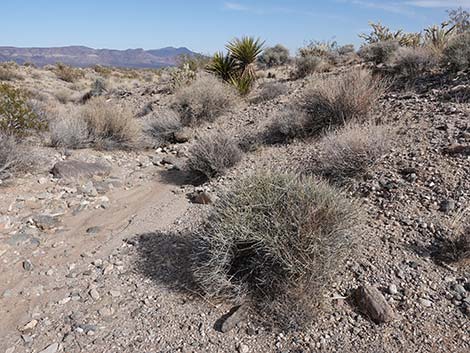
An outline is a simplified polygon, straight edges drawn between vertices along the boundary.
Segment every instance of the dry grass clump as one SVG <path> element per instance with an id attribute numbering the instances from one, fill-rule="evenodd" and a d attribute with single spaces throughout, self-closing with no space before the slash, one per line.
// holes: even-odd
<path id="1" fill-rule="evenodd" d="M 400 47 L 394 54 L 390 60 L 390 62 L 397 72 L 408 77 L 415 77 L 422 72 L 430 69 L 438 65 L 439 59 L 433 51 L 425 47 L 419 47 L 415 48 L 411 47 Z"/>
<path id="2" fill-rule="evenodd" d="M 356 228 L 360 219 L 359 207 L 355 202 L 347 199 L 342 193 L 325 182 L 309 177 L 302 177 L 292 174 L 262 174 L 249 177 L 236 183 L 230 191 L 222 195 L 215 205 L 213 213 L 198 234 L 194 258 L 194 277 L 205 292 L 212 297 L 219 297 L 251 302 L 256 309 L 268 318 L 270 323 L 278 324 L 287 329 L 298 329 L 308 324 L 318 313 L 324 299 L 325 290 L 329 288 L 336 275 L 341 269 L 358 236 Z"/>
<path id="3" fill-rule="evenodd" d="M 211 76 L 204 76 L 197 79 L 190 85 L 182 89 L 176 93 L 175 100 L 173 106 L 180 115 L 182 123 L 186 126 L 191 125 L 198 125 L 204 122 L 212 122 L 218 117 L 235 105 L 237 101 L 237 96 L 236 92 L 233 88 L 219 80 Z"/>
<path id="4" fill-rule="evenodd" d="M 221 132 L 209 134 L 201 136 L 197 142 L 192 147 L 189 151 L 189 157 L 186 163 L 186 169 L 195 175 L 199 179 L 208 179 L 222 175 L 226 172 L 226 170 L 236 165 L 242 159 L 242 152 L 234 139 L 227 135 Z"/>
<path id="5" fill-rule="evenodd" d="M 134 146 L 137 142 L 140 135 L 140 129 L 132 113 L 128 108 L 119 106 L 115 104 L 108 102 L 103 98 L 98 97 L 92 99 L 83 106 L 80 113 L 87 125 L 95 146 L 108 149 L 117 147 L 124 148 L 129 148 Z"/>
<path id="6" fill-rule="evenodd" d="M 4 180 L 11 177 L 14 173 L 19 171 L 26 170 L 30 166 L 32 162 L 32 158 L 30 158 L 30 152 L 26 151 L 23 147 L 18 144 L 17 140 L 14 136 L 1 132 L 0 133 L 0 181 Z"/>
<path id="7" fill-rule="evenodd" d="M 15 68 L 13 68 L 8 65 L 0 65 L 0 81 L 12 81 L 17 79 L 21 79 L 22 77 L 21 75 L 17 73 Z"/>
<path id="8" fill-rule="evenodd" d="M 336 126 L 343 125 L 345 122 L 354 120 L 359 121 L 366 121 L 370 116 L 371 111 L 376 108 L 378 100 L 385 91 L 387 86 L 387 82 L 376 77 L 373 77 L 369 71 L 362 69 L 354 69 L 339 76 L 332 76 L 315 81 L 306 90 L 302 98 L 301 105 L 308 115 L 308 124 L 307 128 L 310 134 L 315 134 L 325 129 Z"/>
<path id="9" fill-rule="evenodd" d="M 348 179 L 356 177 L 364 174 L 372 168 L 384 155 L 390 151 L 392 139 L 391 129 L 385 126 L 381 126 L 369 124 L 364 125 L 350 124 L 340 130 L 332 132 L 326 135 L 322 140 L 319 147 L 321 154 L 315 157 L 315 171 L 331 180 L 338 182 L 343 182 Z"/>
<path id="10" fill-rule="evenodd" d="M 457 35 L 451 39 L 447 46 L 444 50 L 443 57 L 444 63 L 449 66 L 450 69 L 456 71 L 460 70 L 464 70 L 470 68 L 470 30 L 463 33 L 458 35 Z"/>
<path id="11" fill-rule="evenodd" d="M 291 75 L 293 79 L 297 79 L 304 78 L 317 72 L 323 72 L 327 70 L 329 66 L 327 62 L 323 58 L 319 56 L 308 55 L 306 56 L 302 56 L 296 59 L 295 64 L 295 68 Z"/>
<path id="12" fill-rule="evenodd" d="M 287 93 L 288 89 L 286 85 L 281 83 L 275 82 L 266 82 L 260 86 L 258 93 L 252 100 L 253 103 L 259 103 L 269 101 Z"/>
<path id="13" fill-rule="evenodd" d="M 65 107 L 56 108 L 55 114 L 55 118 L 51 121 L 49 125 L 51 144 L 54 147 L 65 147 L 74 149 L 85 148 L 91 143 L 89 128 L 85 120 L 81 118 L 78 112 L 78 108 L 69 106 Z"/>
<path id="14" fill-rule="evenodd" d="M 275 115 L 266 130 L 263 137 L 263 142 L 267 144 L 273 144 L 289 142 L 297 138 L 301 138 L 306 137 L 307 115 L 301 110 L 291 107 L 287 107 Z"/>
<path id="15" fill-rule="evenodd" d="M 166 144 L 175 142 L 175 133 L 176 133 L 182 130 L 182 125 L 179 117 L 176 112 L 168 109 L 163 109 L 156 111 L 152 114 L 151 118 L 147 119 L 147 126 L 145 130 L 147 135 L 151 137 L 153 143 L 156 147 L 160 147 Z"/>
<path id="16" fill-rule="evenodd" d="M 397 41 L 389 40 L 385 41 L 379 41 L 371 44 L 365 45 L 361 47 L 358 53 L 360 57 L 364 60 L 368 62 L 372 62 L 376 64 L 380 64 L 387 63 L 391 59 L 395 52 L 399 49 L 400 45 Z"/>
<path id="17" fill-rule="evenodd" d="M 91 145 L 97 148 L 104 149 L 123 148 L 125 149 L 135 147 L 140 136 L 140 128 L 129 109 L 111 103 L 100 97 L 89 100 L 86 104 L 81 107 L 76 109 L 72 108 L 65 109 L 56 113 L 57 117 L 50 124 L 51 139 L 52 145 L 73 148 L 82 148 Z"/>

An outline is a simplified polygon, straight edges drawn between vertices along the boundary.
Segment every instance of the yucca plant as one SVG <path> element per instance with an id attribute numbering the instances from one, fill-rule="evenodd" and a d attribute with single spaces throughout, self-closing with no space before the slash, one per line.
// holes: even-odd
<path id="1" fill-rule="evenodd" d="M 235 76 L 237 69 L 237 64 L 234 58 L 229 54 L 224 55 L 223 53 L 219 52 L 214 55 L 211 63 L 207 67 L 207 71 L 211 72 L 225 81 L 228 82 Z"/>
<path id="2" fill-rule="evenodd" d="M 208 65 L 207 70 L 238 89 L 241 95 L 245 95 L 250 91 L 256 78 L 256 60 L 263 50 L 264 43 L 260 39 L 256 39 L 252 37 L 242 37 L 241 39 L 237 38 L 227 44 L 227 54 L 217 53 L 213 57 L 212 62 Z"/>
<path id="3" fill-rule="evenodd" d="M 240 39 L 237 38 L 227 44 L 226 48 L 230 54 L 235 60 L 237 64 L 240 75 L 244 77 L 248 76 L 249 77 L 254 80 L 256 77 L 256 68 L 255 64 L 259 55 L 260 55 L 263 50 L 264 43 L 260 39 L 256 39 L 252 37 L 243 37 Z"/>

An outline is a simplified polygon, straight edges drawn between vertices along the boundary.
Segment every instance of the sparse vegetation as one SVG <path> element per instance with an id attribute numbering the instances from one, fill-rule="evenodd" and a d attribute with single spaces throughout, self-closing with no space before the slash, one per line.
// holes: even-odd
<path id="1" fill-rule="evenodd" d="M 178 115 L 174 111 L 167 109 L 162 109 L 153 113 L 151 117 L 147 122 L 146 132 L 152 139 L 154 146 L 159 147 L 169 143 L 175 143 L 175 133 L 179 132 L 182 128 L 182 125 Z"/>
<path id="2" fill-rule="evenodd" d="M 292 74 L 292 77 L 295 79 L 304 78 L 315 73 L 324 71 L 328 68 L 328 64 L 320 57 L 316 56 L 302 56 L 297 58 L 295 62 L 295 69 Z"/>
<path id="3" fill-rule="evenodd" d="M 230 168 L 236 165 L 241 160 L 242 154 L 236 140 L 221 132 L 203 135 L 199 139 L 191 148 L 189 152 L 189 157 L 186 165 L 186 169 L 194 174 L 197 179 L 208 179 L 222 175 Z"/>
<path id="4" fill-rule="evenodd" d="M 13 134 L 22 135 L 33 129 L 39 130 L 45 128 L 46 124 L 31 108 L 28 104 L 26 96 L 22 91 L 7 84 L 0 84 L 0 131 L 4 131 Z"/>
<path id="5" fill-rule="evenodd" d="M 424 30 L 424 43 L 426 47 L 433 51 L 435 55 L 440 57 L 451 39 L 452 39 L 456 32 L 456 26 L 449 26 L 449 23 L 445 22 L 439 26 L 435 25 L 429 27 Z"/>
<path id="6" fill-rule="evenodd" d="M 465 32 L 453 37 L 444 50 L 444 63 L 449 66 L 450 69 L 455 71 L 467 69 L 470 67 L 470 32 Z"/>
<path id="7" fill-rule="evenodd" d="M 281 44 L 276 45 L 276 46 L 265 49 L 258 59 L 260 63 L 268 68 L 270 68 L 285 65 L 289 62 L 290 56 L 289 50 Z"/>
<path id="8" fill-rule="evenodd" d="M 267 128 L 263 138 L 264 142 L 268 144 L 272 144 L 290 142 L 292 139 L 305 137 L 307 132 L 306 128 L 307 124 L 307 117 L 306 113 L 298 109 L 292 107 L 288 107 L 276 114 L 270 124 Z"/>
<path id="9" fill-rule="evenodd" d="M 25 170 L 32 162 L 32 158 L 30 158 L 30 152 L 26 151 L 23 147 L 18 144 L 16 137 L 13 136 L 0 131 L 0 181 L 6 179 L 10 177 L 16 172 L 21 170 Z"/>
<path id="10" fill-rule="evenodd" d="M 190 125 L 195 126 L 205 122 L 212 122 L 218 117 L 235 105 L 237 99 L 235 90 L 214 77 L 208 76 L 203 76 L 194 81 L 191 85 L 183 88 L 176 93 L 173 106 L 180 115 L 182 124 L 186 126 Z"/>
<path id="11" fill-rule="evenodd" d="M 73 148 L 81 148 L 91 145 L 97 148 L 104 149 L 123 148 L 125 149 L 135 147 L 138 142 L 140 134 L 140 128 L 132 114 L 127 108 L 118 106 L 108 102 L 100 97 L 90 99 L 85 105 L 77 109 L 71 108 L 58 111 L 55 118 L 50 127 L 51 135 L 51 142 L 53 146 L 57 146 Z"/>
<path id="12" fill-rule="evenodd" d="M 387 84 L 384 80 L 377 77 L 373 77 L 369 71 L 361 69 L 354 69 L 338 77 L 328 77 L 314 82 L 306 89 L 301 102 L 303 109 L 307 112 L 308 120 L 306 128 L 310 134 L 315 134 L 325 129 L 342 125 L 349 121 L 368 121 L 371 112 L 376 106 L 379 98 L 385 91 Z"/>
<path id="13" fill-rule="evenodd" d="M 426 47 L 410 48 L 412 47 L 401 47 L 396 51 L 391 59 L 391 64 L 397 72 L 407 77 L 414 78 L 426 70 L 429 70 L 435 67 L 439 64 L 439 59 L 432 50 Z"/>
<path id="14" fill-rule="evenodd" d="M 300 177 L 289 174 L 262 174 L 249 177 L 235 184 L 229 192 L 222 195 L 206 225 L 198 234 L 199 243 L 195 251 L 194 277 L 208 295 L 214 297 L 226 297 L 237 300 L 250 302 L 272 322 L 289 329 L 297 329 L 310 323 L 323 303 L 324 290 L 329 287 L 336 274 L 342 267 L 357 238 L 356 227 L 360 218 L 359 209 L 355 202 L 348 200 L 343 194 L 326 183 L 310 177 Z"/>
<path id="15" fill-rule="evenodd" d="M 358 53 L 363 60 L 367 62 L 372 62 L 375 64 L 383 64 L 388 62 L 393 56 L 400 46 L 397 41 L 379 41 L 361 47 Z"/>
<path id="16" fill-rule="evenodd" d="M 5 64 L 1 65 L 0 66 L 0 81 L 12 81 L 18 79 L 22 78 L 21 77 L 16 71 L 16 70 L 9 65 Z"/>
<path id="17" fill-rule="evenodd" d="M 268 101 L 276 98 L 279 96 L 287 93 L 287 88 L 284 84 L 276 82 L 267 82 L 260 85 L 260 86 L 258 94 L 256 96 L 253 101 L 257 103 L 262 102 Z"/>
<path id="18" fill-rule="evenodd" d="M 397 42 L 401 46 L 416 47 L 420 45 L 421 41 L 421 33 L 406 33 L 401 29 L 394 32 L 390 30 L 390 28 L 381 24 L 380 22 L 376 23 L 370 22 L 369 24 L 373 30 L 369 34 L 363 33 L 359 35 L 367 44 L 371 44 L 385 42 Z"/>
<path id="19" fill-rule="evenodd" d="M 57 77 L 62 80 L 68 82 L 72 83 L 75 82 L 81 78 L 85 77 L 84 76 L 83 72 L 79 69 L 60 63 L 59 62 L 56 66 L 54 71 Z"/>
<path id="20" fill-rule="evenodd" d="M 388 127 L 369 124 L 350 124 L 340 130 L 328 133 L 321 141 L 319 149 L 322 153 L 314 156 L 315 161 L 314 171 L 327 178 L 336 182 L 343 183 L 348 179 L 360 176 L 369 171 L 385 154 L 389 152 L 391 145 L 391 131 Z"/>

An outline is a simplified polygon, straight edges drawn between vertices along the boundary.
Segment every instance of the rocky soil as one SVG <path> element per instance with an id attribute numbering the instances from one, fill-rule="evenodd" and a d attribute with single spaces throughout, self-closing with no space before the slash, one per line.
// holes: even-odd
<path id="1" fill-rule="evenodd" d="M 443 243 L 455 233 L 459 219 L 470 208 L 470 105 L 465 93 L 470 91 L 468 74 L 452 78 L 434 76 L 419 80 L 406 89 L 395 86 L 381 101 L 378 115 L 382 122 L 393 126 L 395 134 L 393 150 L 364 178 L 353 182 L 348 192 L 362 200 L 368 215 L 359 256 L 349 259 L 347 269 L 330 289 L 325 310 L 310 329 L 303 332 L 280 332 L 262 323 L 250 313 L 243 315 L 243 307 L 235 311 L 229 303 L 207 301 L 192 283 L 189 259 L 193 232 L 212 206 L 192 203 L 194 194 L 205 192 L 212 199 L 233 180 L 263 168 L 306 170 L 317 141 L 297 141 L 287 145 L 262 146 L 244 156 L 243 161 L 225 176 L 198 187 L 192 186 L 179 168 L 192 141 L 163 149 L 131 152 L 83 150 L 69 151 L 38 147 L 35 152 L 40 160 L 35 172 L 0 185 L 0 352 L 241 352 L 470 352 L 470 274 L 468 261 L 450 264 L 440 258 Z M 287 93 L 267 102 L 243 104 L 214 123 L 191 132 L 192 140 L 200 131 L 221 129 L 242 137 L 263 130 L 275 113 L 297 98 L 307 81 L 286 81 L 286 72 L 277 72 L 278 79 L 289 89 Z M 156 108 L 166 106 L 171 98 L 148 83 L 127 92 L 110 95 L 109 100 L 125 101 L 140 111 L 149 106 Z M 371 294 L 371 301 L 360 307 L 353 299 L 359 287 Z"/>

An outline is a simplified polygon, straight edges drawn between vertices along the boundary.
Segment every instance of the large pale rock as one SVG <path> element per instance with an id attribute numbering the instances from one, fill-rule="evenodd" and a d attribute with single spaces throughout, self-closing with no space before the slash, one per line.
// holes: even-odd
<path id="1" fill-rule="evenodd" d="M 58 178 L 67 179 L 71 179 L 90 178 L 94 176 L 108 176 L 110 172 L 110 167 L 100 163 L 90 163 L 81 161 L 73 160 L 69 160 L 56 163 L 51 171 L 54 177 Z"/>
<path id="2" fill-rule="evenodd" d="M 389 322 L 395 319 L 395 314 L 391 306 L 387 302 L 383 295 L 377 288 L 370 286 L 365 286 L 357 289 L 354 294 L 354 298 L 358 308 L 374 322 L 378 324 L 383 323 Z"/>

